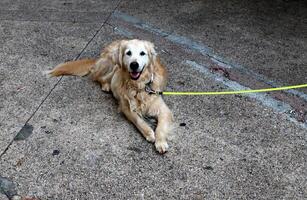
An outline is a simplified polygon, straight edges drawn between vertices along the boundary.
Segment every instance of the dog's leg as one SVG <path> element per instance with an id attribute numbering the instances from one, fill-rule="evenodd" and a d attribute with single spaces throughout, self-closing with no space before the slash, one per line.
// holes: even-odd
<path id="1" fill-rule="evenodd" d="M 156 130 L 156 137 L 155 146 L 157 151 L 162 154 L 166 152 L 168 148 L 167 139 L 168 134 L 169 134 L 172 129 L 173 121 L 173 116 L 170 110 L 161 98 L 159 105 L 159 111 L 157 116 L 158 120 L 158 124 Z"/>
<path id="2" fill-rule="evenodd" d="M 92 69 L 96 62 L 96 59 L 83 59 L 81 60 L 71 61 L 64 63 L 60 64 L 57 66 L 52 70 L 46 71 L 45 73 L 50 75 L 51 76 L 71 75 L 82 76 L 84 76 L 90 73 Z"/>
<path id="3" fill-rule="evenodd" d="M 125 115 L 127 119 L 133 123 L 142 134 L 145 138 L 146 140 L 150 142 L 154 142 L 155 140 L 155 136 L 154 132 L 151 128 L 136 112 L 132 111 L 129 110 L 131 109 L 125 108 L 121 108 L 122 111 Z"/>
<path id="4" fill-rule="evenodd" d="M 111 82 L 115 72 L 119 69 L 119 66 L 117 65 L 115 65 L 112 70 L 112 71 L 108 73 L 103 76 L 98 80 L 101 84 L 101 87 L 103 91 L 109 92 L 111 88 Z"/>

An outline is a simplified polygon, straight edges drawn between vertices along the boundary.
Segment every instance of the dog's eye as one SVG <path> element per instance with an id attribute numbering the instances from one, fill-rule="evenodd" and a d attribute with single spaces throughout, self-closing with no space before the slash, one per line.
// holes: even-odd
<path id="1" fill-rule="evenodd" d="M 129 51 L 125 53 L 127 54 L 125 55 L 131 56 L 132 55 L 131 51 Z"/>
<path id="2" fill-rule="evenodd" d="M 139 54 L 142 56 L 146 55 L 145 54 L 145 52 L 143 51 Z"/>

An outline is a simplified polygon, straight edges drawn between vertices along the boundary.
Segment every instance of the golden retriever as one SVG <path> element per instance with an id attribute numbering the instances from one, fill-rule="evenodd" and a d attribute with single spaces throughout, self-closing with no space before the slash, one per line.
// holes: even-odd
<path id="1" fill-rule="evenodd" d="M 114 97 L 118 100 L 119 106 L 119 110 L 133 123 L 146 139 L 147 141 L 155 143 L 156 150 L 160 153 L 164 153 L 168 150 L 167 138 L 173 123 L 173 116 L 170 110 L 158 93 L 164 90 L 167 82 L 167 73 L 165 68 L 161 63 L 154 48 L 154 44 L 148 41 L 134 39 L 132 40 L 121 40 L 115 41 L 105 47 L 98 59 L 85 59 L 67 62 L 59 65 L 47 72 L 50 76 L 71 75 L 83 76 L 89 74 L 93 80 L 99 82 L 103 91 L 111 91 Z M 144 117 L 152 117 L 156 118 L 158 122 L 155 132 L 151 128 L 144 119 Z"/>

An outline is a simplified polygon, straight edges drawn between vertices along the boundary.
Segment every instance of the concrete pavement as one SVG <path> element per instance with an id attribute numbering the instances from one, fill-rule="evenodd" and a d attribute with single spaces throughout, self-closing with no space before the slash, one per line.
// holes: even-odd
<path id="1" fill-rule="evenodd" d="M 211 91 L 226 90 L 244 87 L 266 87 L 272 84 L 293 84 L 306 83 L 306 50 L 305 24 L 307 5 L 302 1 L 275 1 L 268 5 L 265 0 L 250 4 L 234 1 L 180 1 L 174 4 L 163 1 L 90 1 L 86 3 L 82 1 L 15 1 L 1 1 L 0 26 L 1 51 L 0 56 L 0 81 L 1 85 L 0 120 L 1 133 L 0 138 L 0 199 L 12 198 L 11 192 L 23 197 L 34 197 L 40 199 L 251 199 L 306 199 L 306 101 L 304 97 L 306 90 L 294 91 L 300 93 L 281 93 L 240 96 L 164 97 L 167 103 L 173 111 L 176 119 L 176 128 L 170 142 L 170 152 L 162 156 L 156 153 L 152 144 L 147 143 L 138 132 L 117 110 L 117 104 L 110 94 L 101 92 L 99 86 L 86 78 L 68 77 L 49 80 L 40 73 L 63 61 L 76 58 L 97 56 L 104 45 L 116 39 L 129 38 L 141 38 L 153 41 L 170 74 L 168 91 Z M 16 189 L 3 187 L 4 178 L 11 181 Z M 295 21 L 297 29 L 290 27 Z M 231 75 L 226 77 L 225 70 Z"/>

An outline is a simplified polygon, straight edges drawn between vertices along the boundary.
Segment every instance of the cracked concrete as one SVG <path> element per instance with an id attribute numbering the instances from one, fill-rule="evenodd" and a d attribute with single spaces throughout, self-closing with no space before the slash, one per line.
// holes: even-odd
<path id="1" fill-rule="evenodd" d="M 98 85 L 87 78 L 67 77 L 60 79 L 48 79 L 40 73 L 65 60 L 71 60 L 78 57 L 96 57 L 104 45 L 116 39 L 136 37 L 153 41 L 170 74 L 167 90 L 176 91 L 228 90 L 227 86 L 186 64 L 187 59 L 208 67 L 213 66 L 211 58 L 147 30 L 135 27 L 127 21 L 115 19 L 111 14 L 115 11 L 137 18 L 161 30 L 176 34 L 207 45 L 216 53 L 267 77 L 285 84 L 302 82 L 306 76 L 304 24 L 306 5 L 301 1 L 273 1 L 269 9 L 265 0 L 249 5 L 236 1 L 225 2 L 219 1 L 180 1 L 175 4 L 163 1 L 123 1 L 117 8 L 119 1 L 45 1 L 1 1 L 0 28 L 0 93 L 0 154 L 0 176 L 13 182 L 18 194 L 23 197 L 33 197 L 41 199 L 246 199 L 305 199 L 307 194 L 306 175 L 306 129 L 290 120 L 288 113 L 279 112 L 275 109 L 265 106 L 255 99 L 240 95 L 218 96 L 165 97 L 165 101 L 173 111 L 176 121 L 176 128 L 170 142 L 170 152 L 162 156 L 156 153 L 152 144 L 147 143 L 133 126 L 117 110 L 117 103 L 110 94 L 102 92 Z M 251 78 L 249 83 L 239 76 L 235 81 L 249 87 L 262 85 Z M 263 56 L 257 57 L 259 49 L 275 56 Z M 13 140 L 22 129 L 24 134 L 21 140 Z M 297 29 L 291 30 L 292 22 L 296 19 L 303 19 L 295 21 Z M 245 18 L 259 13 L 259 18 Z M 6 199 L 8 195 L 0 194 L 0 199 Z M 283 96 L 277 101 L 288 102 Z M 278 21 L 271 30 L 269 24 Z M 286 98 L 298 98 L 289 93 Z M 266 64 L 271 65 L 271 71 L 267 71 Z M 250 23 L 261 25 L 254 28 Z M 281 10 L 289 5 L 287 12 Z M 280 30 L 281 22 L 286 25 Z M 272 33 L 263 35 L 267 30 Z M 277 20 L 275 13 L 280 13 Z M 292 12 L 297 7 L 297 13 Z"/>

